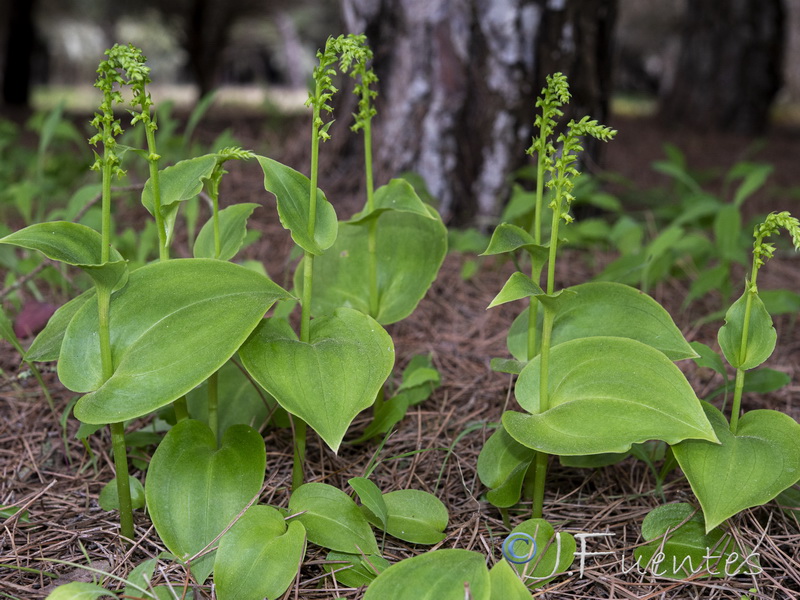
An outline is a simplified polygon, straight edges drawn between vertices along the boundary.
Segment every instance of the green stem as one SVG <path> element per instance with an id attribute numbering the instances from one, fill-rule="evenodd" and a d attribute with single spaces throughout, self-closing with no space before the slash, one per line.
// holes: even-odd
<path id="1" fill-rule="evenodd" d="M 545 307 L 544 312 L 540 361 L 539 394 L 539 412 L 546 412 L 549 407 L 549 392 L 548 387 L 549 361 L 550 349 L 555 312 Z M 547 470 L 548 454 L 538 451 L 535 456 L 532 513 L 533 518 L 542 518 L 543 512 L 544 494 Z"/>
<path id="2" fill-rule="evenodd" d="M 173 408 L 175 415 L 177 421 L 181 421 L 189 418 L 188 403 L 184 395 L 173 402 Z"/>
<path id="3" fill-rule="evenodd" d="M 319 103 L 315 103 L 313 111 L 312 121 L 311 160 L 308 235 L 314 238 L 317 203 L 318 164 L 319 156 L 319 130 L 320 114 Z M 314 255 L 305 250 L 303 262 L 303 290 L 301 304 L 300 341 L 304 343 L 310 343 L 310 330 L 312 289 L 313 281 L 313 261 Z M 293 457 L 292 488 L 297 489 L 304 481 L 304 470 L 307 430 L 307 423 L 295 415 L 293 419 L 294 427 L 294 448 Z M 319 81 L 316 86 L 316 98 L 320 97 L 322 91 Z"/>
<path id="4" fill-rule="evenodd" d="M 369 279 L 369 308 L 370 316 L 377 318 L 379 308 L 377 254 L 377 219 L 372 219 L 368 226 Z M 372 159 L 372 146 L 370 121 L 366 121 L 363 126 L 364 134 L 365 166 L 367 204 L 367 212 L 372 212 L 374 208 L 374 189 Z"/>
<path id="5" fill-rule="evenodd" d="M 734 393 L 730 423 L 730 430 L 734 435 L 737 432 L 739 416 L 745 376 L 745 372 L 743 369 L 737 368 L 736 373 Z"/>
<path id="6" fill-rule="evenodd" d="M 116 474 L 120 516 L 121 536 L 132 540 L 134 536 L 132 505 L 125 438 L 124 424 L 120 422 L 110 424 L 112 444 Z"/>
<path id="7" fill-rule="evenodd" d="M 215 258 L 219 259 L 221 252 L 221 237 L 219 215 L 219 207 L 218 196 L 219 198 L 218 182 L 212 182 L 210 191 L 210 195 L 212 200 L 212 218 L 214 237 Z"/>
<path id="8" fill-rule="evenodd" d="M 108 159 L 108 152 L 104 151 L 105 156 L 103 164 L 102 176 L 101 215 L 101 264 L 108 262 L 110 257 L 111 216 L 111 182 L 113 174 L 113 167 Z"/>
<path id="9" fill-rule="evenodd" d="M 547 284 L 546 292 L 551 295 L 554 291 L 555 269 L 556 256 L 558 243 L 558 231 L 560 223 L 560 218 L 562 202 L 561 195 L 561 189 L 558 185 L 555 190 L 556 201 L 551 223 L 551 234 L 548 259 Z"/>
<path id="10" fill-rule="evenodd" d="M 123 423 L 119 422 L 110 424 L 113 452 L 116 474 L 120 516 L 121 536 L 130 539 L 134 537 L 132 506 L 124 427 Z M 110 379 L 114 371 L 111 351 L 109 318 L 110 314 L 110 302 L 111 292 L 109 288 L 97 287 L 98 314 L 99 324 L 98 328 L 101 356 L 101 364 L 103 381 Z"/>
<path id="11" fill-rule="evenodd" d="M 155 135 L 150 123 L 149 114 L 149 109 L 148 114 L 143 121 L 148 147 L 149 154 L 148 159 L 150 178 L 152 183 L 153 201 L 153 210 L 156 223 L 159 241 L 159 260 L 165 260 L 169 258 L 169 249 L 167 241 L 167 233 L 161 209 L 160 183 L 158 165 L 158 161 L 159 157 L 156 151 Z"/>

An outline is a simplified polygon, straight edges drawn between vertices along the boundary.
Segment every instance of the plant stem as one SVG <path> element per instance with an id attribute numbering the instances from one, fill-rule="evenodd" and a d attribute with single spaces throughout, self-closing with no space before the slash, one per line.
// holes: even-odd
<path id="1" fill-rule="evenodd" d="M 552 309 L 545 307 L 544 312 L 540 361 L 539 392 L 539 413 L 549 410 L 549 377 L 549 359 L 553 325 L 555 313 Z M 544 492 L 547 472 L 548 454 L 541 452 L 537 452 L 534 461 L 534 483 L 532 499 L 532 518 L 541 518 L 543 513 Z"/>
<path id="2" fill-rule="evenodd" d="M 160 183 L 158 165 L 158 161 L 159 157 L 156 151 L 155 135 L 150 123 L 149 108 L 146 112 L 147 116 L 143 121 L 143 125 L 144 123 L 149 155 L 148 159 L 150 178 L 152 182 L 153 202 L 153 210 L 157 228 L 159 243 L 159 260 L 165 260 L 169 258 L 169 249 L 167 241 L 167 233 L 161 209 Z"/>
<path id="3" fill-rule="evenodd" d="M 379 309 L 377 255 L 377 219 L 371 219 L 368 228 L 369 279 L 369 313 L 373 318 L 377 318 Z M 372 162 L 372 146 L 370 121 L 366 121 L 363 126 L 365 161 L 366 193 L 367 197 L 367 212 L 372 212 L 374 208 L 374 188 Z"/>
<path id="4" fill-rule="evenodd" d="M 181 421 L 189 418 L 188 405 L 185 395 L 173 401 L 173 408 L 175 415 L 177 421 Z"/>
<path id="5" fill-rule="evenodd" d="M 118 422 L 110 425 L 113 451 L 116 474 L 120 516 L 121 536 L 132 540 L 134 536 L 132 505 L 125 438 L 124 423 Z"/>
<path id="6" fill-rule="evenodd" d="M 555 193 L 556 200 L 551 223 L 551 234 L 549 250 L 547 278 L 547 285 L 546 290 L 547 294 L 553 294 L 554 290 L 555 266 L 558 242 L 558 233 L 562 204 L 561 186 L 556 184 Z"/>
<path id="7" fill-rule="evenodd" d="M 132 506 L 124 427 L 123 423 L 119 422 L 110 424 L 114 461 L 116 473 L 120 518 L 121 536 L 130 539 L 134 537 Z M 97 287 L 97 294 L 99 325 L 99 336 L 101 355 L 102 377 L 105 382 L 114 374 L 110 341 L 110 328 L 109 323 L 111 290 L 105 287 Z"/>

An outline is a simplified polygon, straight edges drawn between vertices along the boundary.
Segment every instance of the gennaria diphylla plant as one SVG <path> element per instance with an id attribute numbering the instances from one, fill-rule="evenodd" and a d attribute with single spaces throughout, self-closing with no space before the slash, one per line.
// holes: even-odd
<path id="1" fill-rule="evenodd" d="M 503 510 L 518 503 L 523 491 L 533 499 L 533 518 L 519 526 L 535 529 L 537 542 L 543 549 L 550 541 L 551 526 L 542 520 L 548 456 L 568 457 L 629 452 L 634 445 L 655 439 L 674 444 L 689 438 L 717 442 L 716 436 L 688 382 L 673 361 L 696 356 L 665 310 L 648 296 L 631 287 L 612 283 L 587 283 L 560 290 L 556 289 L 555 272 L 561 226 L 572 222 L 569 209 L 582 137 L 591 136 L 604 141 L 611 139 L 615 132 L 586 117 L 570 123 L 555 137 L 562 107 L 570 98 L 566 77 L 558 73 L 550 77 L 536 105 L 542 110 L 536 121 L 538 133 L 528 153 L 537 154 L 537 191 L 533 232 L 505 223 L 496 228 L 485 254 L 524 253 L 530 262 L 530 275 L 514 272 L 490 306 L 527 298 L 530 302 L 511 327 L 507 344 L 515 360 L 494 361 L 496 369 L 519 374 L 515 386 L 515 398 L 525 412 L 506 411 L 499 428 L 487 441 L 479 457 L 478 474 L 489 490 L 487 499 Z M 575 546 L 571 537 L 563 533 L 549 551 L 558 552 L 549 563 L 569 566 Z M 531 585 L 541 585 L 550 571 L 541 570 L 546 561 L 536 566 L 528 564 L 518 569 Z M 542 245 L 543 198 L 545 185 L 550 190 L 551 238 Z M 546 264 L 545 288 L 539 281 Z"/>
<path id="2" fill-rule="evenodd" d="M 726 577 L 740 573 L 758 574 L 760 569 L 757 550 L 744 546 L 724 525 L 727 520 L 743 510 L 765 504 L 800 480 L 800 425 L 790 416 L 775 410 L 754 410 L 741 413 L 741 403 L 747 373 L 765 362 L 773 354 L 777 337 L 770 315 L 760 297 L 757 282 L 759 270 L 774 254 L 775 246 L 766 240 L 784 229 L 790 234 L 795 249 L 800 250 L 800 222 L 787 212 L 771 213 L 755 228 L 752 268 L 742 296 L 727 311 L 724 324 L 717 335 L 723 355 L 736 374 L 729 422 L 719 409 L 705 401 L 703 407 L 719 441 L 718 445 L 701 440 L 687 440 L 672 447 L 674 455 L 700 504 L 701 512 L 688 503 L 677 503 L 660 506 L 649 513 L 642 525 L 642 535 L 649 543 L 638 548 L 635 554 L 641 565 L 670 577 L 679 578 L 695 575 L 702 570 L 711 576 Z M 707 555 L 707 548 L 714 548 L 712 560 Z M 722 360 L 716 357 L 721 370 Z"/>

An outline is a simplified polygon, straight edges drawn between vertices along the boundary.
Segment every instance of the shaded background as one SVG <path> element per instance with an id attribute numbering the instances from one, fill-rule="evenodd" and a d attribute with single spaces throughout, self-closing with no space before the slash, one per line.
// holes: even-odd
<path id="1" fill-rule="evenodd" d="M 103 50 L 118 42 L 142 46 L 151 66 L 156 99 L 174 98 L 181 106 L 189 106 L 214 88 L 224 89 L 219 99 L 264 108 L 264 113 L 302 110 L 305 88 L 315 61 L 314 54 L 328 36 L 344 32 L 365 32 L 374 51 L 380 91 L 376 128 L 376 170 L 384 179 L 406 170 L 421 174 L 447 220 L 457 225 L 493 220 L 510 193 L 510 174 L 525 163 L 534 115 L 533 101 L 549 73 L 561 71 L 568 75 L 574 96 L 568 117 L 589 115 L 606 121 L 614 113 L 655 115 L 665 131 L 716 131 L 756 137 L 765 133 L 773 122 L 792 123 L 800 93 L 800 63 L 797 59 L 800 0 L 429 0 L 139 0 L 134 8 L 103 0 L 9 0 L 0 5 L 0 55 L 3 114 L 20 121 L 34 109 L 51 107 L 64 98 L 70 111 L 90 113 L 97 101 L 90 85 Z M 358 142 L 347 137 L 334 148 L 342 156 L 359 153 Z M 591 143 L 586 167 L 603 164 L 602 148 Z M 349 95 L 339 94 L 338 118 L 350 112 Z"/>

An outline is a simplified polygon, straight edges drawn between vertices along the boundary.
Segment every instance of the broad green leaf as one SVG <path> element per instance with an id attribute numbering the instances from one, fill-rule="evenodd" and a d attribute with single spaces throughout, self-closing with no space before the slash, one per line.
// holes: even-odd
<path id="1" fill-rule="evenodd" d="M 566 288 L 574 293 L 560 306 L 554 321 L 552 345 L 580 338 L 599 336 L 623 337 L 636 340 L 658 349 L 672 360 L 680 360 L 696 356 L 667 311 L 649 296 L 627 285 L 609 282 L 592 282 Z M 524 310 L 511 326 L 508 338 L 508 346 L 511 353 L 517 360 L 523 361 L 527 359 L 527 339 L 528 311 Z"/>
<path id="2" fill-rule="evenodd" d="M 114 593 L 110 592 L 98 585 L 86 582 L 72 582 L 67 584 L 59 586 L 47 596 L 47 600 L 93 600 L 97 598 L 107 597 L 114 598 L 118 597 Z"/>
<path id="3" fill-rule="evenodd" d="M 702 513 L 687 503 L 674 503 L 657 507 L 646 516 L 642 524 L 642 537 L 651 543 L 634 549 L 634 554 L 639 567 L 656 576 L 680 579 L 695 578 L 701 573 L 722 578 L 727 578 L 756 569 L 761 572 L 756 555 L 752 555 L 738 547 L 730 534 L 716 527 L 707 534 Z"/>
<path id="4" fill-rule="evenodd" d="M 20 507 L 14 506 L 6 506 L 0 505 L 0 518 L 7 519 L 19 513 L 20 513 Z M 20 521 L 26 523 L 30 523 L 30 519 L 29 510 L 24 510 L 17 519 Z"/>
<path id="5" fill-rule="evenodd" d="M 722 263 L 701 272 L 691 284 L 689 291 L 682 304 L 682 308 L 686 307 L 693 301 L 704 296 L 713 290 L 720 290 L 729 284 L 730 270 L 728 264 Z"/>
<path id="6" fill-rule="evenodd" d="M 775 499 L 776 503 L 785 511 L 797 519 L 800 519 L 800 489 L 795 485 L 781 492 Z"/>
<path id="7" fill-rule="evenodd" d="M 467 587 L 470 600 L 490 600 L 490 579 L 484 556 L 479 553 L 461 549 L 444 549 L 429 552 L 403 560 L 389 567 L 374 580 L 367 589 L 364 600 L 464 600 Z"/>
<path id="8" fill-rule="evenodd" d="M 126 287 L 112 296 L 110 321 L 112 356 L 115 369 L 113 376 L 104 383 L 100 367 L 99 346 L 96 339 L 97 321 L 96 299 L 92 298 L 81 307 L 68 325 L 58 365 L 59 377 L 65 386 L 76 392 L 91 392 L 79 400 L 75 408 L 75 416 L 84 422 L 94 424 L 117 422 L 145 415 L 184 395 L 221 367 L 234 353 L 261 320 L 263 315 L 277 299 L 288 297 L 287 293 L 267 278 L 235 264 L 207 259 L 177 259 L 148 265 L 133 272 Z"/>
<path id="9" fill-rule="evenodd" d="M 325 571 L 333 574 L 339 584 L 354 588 L 367 585 L 373 581 L 377 575 L 390 566 L 389 562 L 381 556 L 375 555 L 364 556 L 333 551 L 326 556 L 326 562 L 322 565 Z"/>
<path id="10" fill-rule="evenodd" d="M 593 469 L 613 465 L 630 456 L 630 452 L 622 453 L 605 453 L 589 455 L 563 456 L 558 457 L 560 465 L 576 468 L 591 468 Z M 632 448 L 636 448 L 635 444 Z"/>
<path id="11" fill-rule="evenodd" d="M 546 294 L 542 288 L 528 276 L 518 271 L 512 274 L 506 282 L 501 290 L 486 308 L 492 308 L 499 305 L 524 298 L 542 296 Z"/>
<path id="12" fill-rule="evenodd" d="M 534 238 L 522 228 L 512 224 L 502 223 L 495 228 L 488 246 L 482 255 L 494 255 L 513 252 L 522 249 L 528 253 L 532 261 L 532 268 L 538 272 L 548 260 L 550 247 L 536 244 Z"/>
<path id="13" fill-rule="evenodd" d="M 359 412 L 372 405 L 379 390 L 391 372 L 394 362 L 394 346 L 391 338 L 376 321 L 364 314 L 351 309 L 340 308 L 331 315 L 311 320 L 309 343 L 299 342 L 293 333 L 272 319 L 264 320 L 240 350 L 242 362 L 252 376 L 289 412 L 305 420 L 333 450 L 337 451 L 350 424 Z"/>
<path id="14" fill-rule="evenodd" d="M 748 370 L 758 366 L 768 359 L 774 350 L 777 338 L 777 334 L 773 326 L 771 317 L 767 311 L 757 293 L 746 292 L 730 307 L 725 316 L 725 324 L 720 329 L 718 335 L 718 341 L 727 361 L 736 369 Z M 746 347 L 742 353 L 742 341 L 747 309 L 748 298 L 750 299 L 751 307 L 747 337 Z"/>
<path id="15" fill-rule="evenodd" d="M 110 289 L 123 286 L 127 273 L 127 264 L 117 251 L 111 247 L 109 261 L 102 263 L 101 253 L 102 239 L 101 235 L 93 229 L 76 223 L 58 221 L 46 223 L 35 224 L 1 238 L 0 242 L 40 252 L 50 259 L 80 268 L 91 277 L 98 287 Z"/>
<path id="16" fill-rule="evenodd" d="M 737 207 L 741 207 L 744 202 L 756 191 L 761 188 L 774 169 L 773 165 L 765 164 L 739 163 L 734 167 L 726 178 L 742 177 L 742 182 L 736 190 L 733 200 L 733 204 Z"/>
<path id="17" fill-rule="evenodd" d="M 524 534 L 528 538 L 510 545 L 504 553 L 511 552 L 514 556 L 505 556 L 506 559 L 527 560 L 510 566 L 516 571 L 528 588 L 533 589 L 543 586 L 561 573 L 565 572 L 573 562 L 576 546 L 575 540 L 571 534 L 564 532 L 555 532 L 554 528 L 545 519 L 529 519 L 516 526 L 509 534 L 508 538 L 517 534 Z M 535 540 L 535 548 L 530 543 L 530 539 Z M 527 547 L 523 542 L 528 541 Z"/>
<path id="18" fill-rule="evenodd" d="M 742 393 L 749 393 L 766 394 L 780 389 L 791 383 L 791 376 L 786 373 L 767 368 L 758 368 L 748 371 L 745 375 L 742 389 Z M 735 390 L 735 379 L 731 379 L 721 386 L 710 392 L 704 399 L 709 401 L 721 393 L 733 393 Z"/>
<path id="19" fill-rule="evenodd" d="M 216 538 L 260 491 L 263 483 L 266 463 L 266 451 L 263 438 L 254 429 L 241 425 L 233 426 L 226 431 L 219 447 L 213 433 L 206 424 L 187 418 L 175 425 L 167 434 L 153 455 L 148 470 L 146 485 L 146 496 L 149 513 L 158 534 L 167 549 L 182 560 L 187 560 Z M 198 582 L 204 582 L 212 570 L 214 562 L 214 552 L 191 562 L 191 570 Z"/>
<path id="20" fill-rule="evenodd" d="M 314 255 L 319 255 L 332 246 L 337 237 L 337 223 L 335 210 L 327 200 L 322 190 L 317 189 L 316 202 L 316 212 L 312 235 L 310 231 L 310 180 L 302 174 L 274 160 L 261 156 L 256 156 L 265 176 L 264 183 L 265 189 L 276 197 L 279 217 L 284 228 L 290 230 L 292 238 L 300 247 Z"/>
<path id="21" fill-rule="evenodd" d="M 301 565 L 305 549 L 306 536 L 304 526 L 296 520 L 290 522 L 287 529 L 283 516 L 275 509 L 268 506 L 258 505 L 250 507 L 221 539 L 214 564 L 214 579 L 217 596 L 220 600 L 261 600 L 266 597 L 270 600 L 279 599 L 294 580 Z"/>
<path id="22" fill-rule="evenodd" d="M 129 574 L 127 578 L 126 585 L 123 591 L 123 595 L 133 598 L 142 597 L 143 593 L 142 590 L 147 590 L 149 582 L 152 580 L 158 560 L 155 557 L 142 562 L 133 569 Z"/>
<path id="23" fill-rule="evenodd" d="M 759 290 L 759 296 L 767 310 L 772 315 L 800 313 L 800 294 L 785 289 Z"/>
<path id="24" fill-rule="evenodd" d="M 700 367 L 710 368 L 717 373 L 721 375 L 727 382 L 728 376 L 724 364 L 719 354 L 705 344 L 696 341 L 690 343 L 691 348 L 696 352 L 697 356 L 693 361 Z"/>
<path id="25" fill-rule="evenodd" d="M 491 593 L 490 600 L 530 600 L 532 597 L 525 585 L 514 570 L 506 560 L 500 560 L 489 572 L 491 587 Z"/>
<path id="26" fill-rule="evenodd" d="M 364 507 L 365 516 L 374 526 L 383 528 L 388 534 L 410 543 L 432 545 L 440 542 L 446 537 L 443 530 L 447 527 L 449 516 L 446 508 L 440 500 L 431 494 L 421 490 L 407 489 L 390 492 L 383 495 L 388 515 L 385 528 L 380 521 L 368 508 Z"/>
<path id="27" fill-rule="evenodd" d="M 236 424 L 246 424 L 258 430 L 266 423 L 271 411 L 278 409 L 277 404 L 271 396 L 248 378 L 234 362 L 228 361 L 218 372 L 218 431 L 223 432 L 229 427 Z M 190 417 L 206 422 L 208 418 L 208 380 L 185 395 L 187 396 Z"/>
<path id="28" fill-rule="evenodd" d="M 361 435 L 354 440 L 347 442 L 351 444 L 360 444 L 379 435 L 385 434 L 397 423 L 401 421 L 408 411 L 409 405 L 408 393 L 402 392 L 384 402 L 374 410 L 373 419 Z"/>
<path id="29" fill-rule="evenodd" d="M 210 177 L 216 165 L 217 157 L 213 153 L 181 161 L 159 171 L 159 187 L 161 199 L 161 213 L 163 217 L 168 241 L 174 237 L 174 226 L 181 203 L 197 196 L 202 190 L 206 179 Z M 141 202 L 151 215 L 154 214 L 153 185 L 152 180 L 148 178 L 142 193 Z"/>
<path id="30" fill-rule="evenodd" d="M 392 211 L 415 214 L 423 218 L 433 220 L 439 220 L 438 214 L 423 202 L 417 194 L 413 186 L 407 181 L 403 179 L 393 179 L 387 184 L 380 187 L 375 191 L 373 200 L 374 204 L 373 210 L 368 212 L 366 208 L 353 216 L 347 223 L 354 224 L 364 223 L 380 216 L 388 211 Z"/>
<path id="31" fill-rule="evenodd" d="M 379 488 L 369 479 L 362 477 L 355 477 L 348 480 L 349 485 L 355 491 L 362 503 L 378 521 L 382 529 L 386 529 L 388 516 L 387 507 L 386 502 Z"/>
<path id="32" fill-rule="evenodd" d="M 289 510 L 291 514 L 303 513 L 296 517 L 305 527 L 309 541 L 327 549 L 354 554 L 379 554 L 376 539 L 365 517 L 352 498 L 337 488 L 324 483 L 306 483 L 293 492 L 289 502 Z"/>
<path id="33" fill-rule="evenodd" d="M 673 444 L 685 439 L 702 439 L 716 442 L 716 438 L 690 385 L 679 369 L 661 352 L 633 339 L 610 337 L 593 337 L 565 342 L 552 348 L 550 358 L 548 410 L 541 412 L 539 390 L 540 357 L 536 357 L 523 370 L 516 384 L 515 395 L 519 403 L 530 415 L 508 411 L 503 416 L 503 425 L 511 436 L 524 445 L 549 454 L 570 455 L 626 452 L 635 443 L 658 439 Z"/>
<path id="34" fill-rule="evenodd" d="M 490 489 L 486 498 L 495 506 L 503 508 L 513 506 L 519 501 L 524 477 L 536 453 L 532 450 L 514 440 L 501 425 L 487 440 L 480 452 L 477 463 L 477 472 L 482 483 Z"/>
<path id="35" fill-rule="evenodd" d="M 71 320 L 78 311 L 89 299 L 94 297 L 96 290 L 91 288 L 64 304 L 52 315 L 44 329 L 39 333 L 25 354 L 25 360 L 40 362 L 54 361 L 58 359 L 66 330 Z"/>
<path id="36" fill-rule="evenodd" d="M 719 410 L 705 402 L 703 406 L 721 444 L 712 444 L 696 440 L 688 440 L 672 447 L 674 454 L 703 509 L 707 533 L 730 517 L 745 509 L 765 504 L 800 479 L 800 425 L 786 414 L 771 410 L 756 410 L 745 413 L 739 421 L 736 433 L 732 433 L 725 418 Z"/>
<path id="37" fill-rule="evenodd" d="M 116 476 L 104 486 L 98 498 L 98 503 L 103 510 L 108 511 L 119 510 L 119 500 Z M 144 488 L 140 481 L 135 477 L 131 476 L 129 479 L 129 485 L 133 509 L 140 509 L 145 507 L 145 493 Z"/>
<path id="38" fill-rule="evenodd" d="M 415 213 L 396 211 L 384 211 L 374 223 L 376 237 L 377 313 L 371 316 L 384 325 L 399 321 L 411 314 L 436 277 L 447 251 L 447 231 L 435 210 L 425 206 L 429 216 L 425 217 Z M 314 258 L 312 314 L 317 315 L 329 314 L 341 306 L 350 307 L 370 315 L 370 265 L 369 244 L 370 226 L 363 224 L 340 223 L 335 244 L 323 255 Z M 295 286 L 299 291 L 303 288 L 302 267 L 295 271 Z"/>
<path id="39" fill-rule="evenodd" d="M 737 206 L 731 205 L 726 205 L 721 207 L 715 216 L 713 226 L 716 243 L 720 258 L 724 260 L 744 264 L 746 260 L 745 248 L 741 242 L 742 225 L 741 220 L 741 214 Z"/>
<path id="40" fill-rule="evenodd" d="M 214 235 L 213 216 L 209 219 L 198 234 L 193 247 L 193 255 L 197 258 L 216 258 L 220 260 L 230 260 L 236 255 L 244 242 L 247 231 L 246 224 L 253 211 L 261 205 L 253 203 L 239 203 L 218 211 L 221 246 L 220 255 L 216 257 Z"/>

